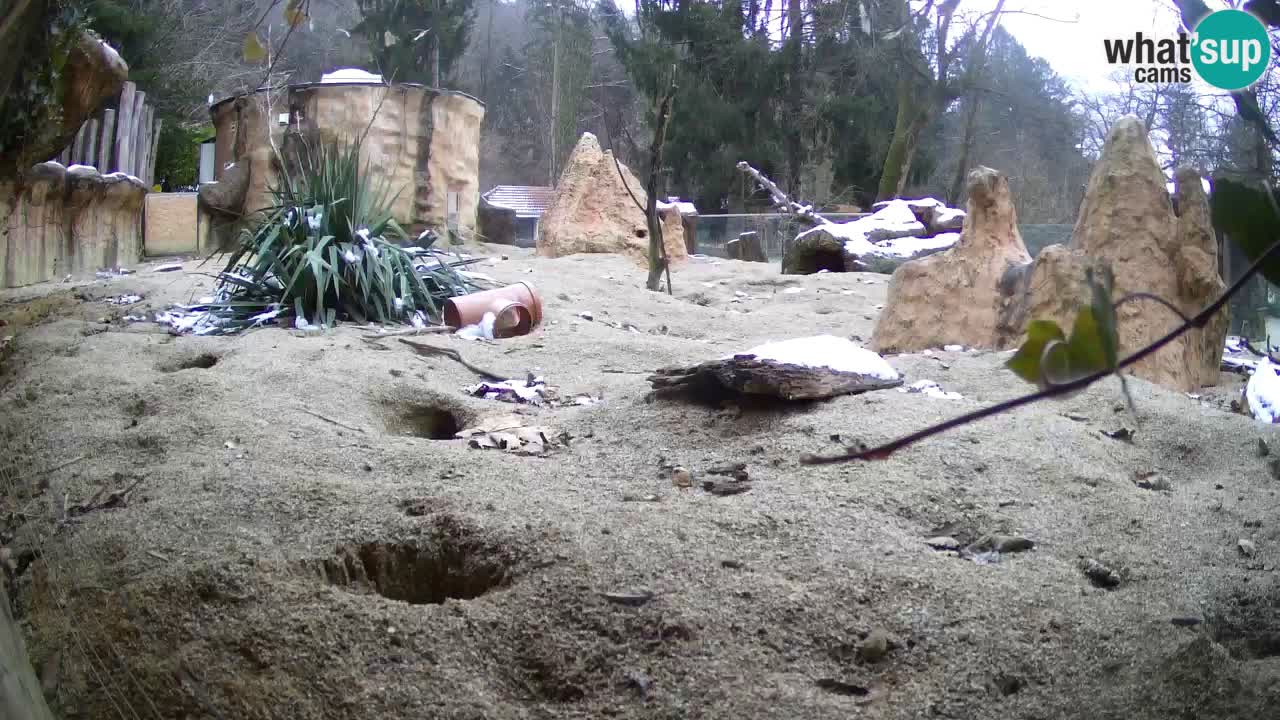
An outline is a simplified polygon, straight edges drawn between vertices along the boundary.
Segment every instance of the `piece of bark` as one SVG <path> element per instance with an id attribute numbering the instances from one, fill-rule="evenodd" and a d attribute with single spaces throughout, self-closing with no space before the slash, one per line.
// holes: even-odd
<path id="1" fill-rule="evenodd" d="M 890 388 L 902 385 L 903 379 L 886 380 L 857 373 L 840 371 L 824 367 L 801 366 L 760 359 L 752 355 L 739 355 L 732 358 L 706 362 L 693 366 L 662 368 L 648 378 L 654 390 L 686 389 L 705 388 L 710 382 L 737 393 L 771 396 L 787 400 L 813 400 L 860 392 Z"/>

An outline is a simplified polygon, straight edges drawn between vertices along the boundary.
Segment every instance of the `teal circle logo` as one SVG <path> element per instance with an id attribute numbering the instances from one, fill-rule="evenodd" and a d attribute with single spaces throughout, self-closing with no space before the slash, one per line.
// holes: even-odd
<path id="1" fill-rule="evenodd" d="M 1200 77 L 1209 84 L 1224 90 L 1238 90 L 1248 87 L 1258 81 L 1266 71 L 1271 58 L 1271 44 L 1266 27 L 1256 17 L 1242 10 L 1226 9 L 1211 13 L 1196 26 L 1193 38 L 1192 62 Z"/>

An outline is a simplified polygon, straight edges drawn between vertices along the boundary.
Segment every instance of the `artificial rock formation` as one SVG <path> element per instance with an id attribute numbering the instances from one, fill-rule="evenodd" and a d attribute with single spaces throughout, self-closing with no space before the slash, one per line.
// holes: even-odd
<path id="1" fill-rule="evenodd" d="M 92 168 L 77 165 L 69 169 L 54 161 L 35 166 L 28 174 L 20 192 L 12 184 L 0 185 L 0 218 L 8 218 L 0 239 L 0 287 L 17 287 L 69 276 L 91 276 L 97 270 L 133 265 L 140 260 L 142 251 L 142 207 L 147 190 L 140 180 L 120 173 L 102 175 Z"/>
<path id="2" fill-rule="evenodd" d="M 968 208 L 959 240 L 950 249 L 900 265 L 891 277 L 886 304 L 873 333 L 872 348 L 880 352 L 905 352 L 954 344 L 978 347 L 1000 347 L 1005 338 L 1022 330 L 1010 326 L 1015 296 L 1005 279 L 1011 268 L 1015 270 L 1031 262 L 1017 229 L 1017 218 L 1006 178 L 993 169 L 981 167 L 969 175 Z"/>
<path id="3" fill-rule="evenodd" d="M 603 151 L 594 135 L 584 133 L 571 155 L 560 177 L 553 200 L 541 219 L 536 249 L 539 255 L 557 257 L 580 253 L 609 253 L 624 254 L 642 263 L 647 262 L 649 240 L 645 214 L 636 204 L 645 205 L 648 199 L 644 186 L 625 166 L 615 162 L 611 151 Z M 660 210 L 664 243 L 668 260 L 676 261 L 686 258 L 688 254 L 684 238 L 682 218 L 676 205 Z"/>
<path id="4" fill-rule="evenodd" d="M 116 51 L 92 32 L 79 31 L 56 69 L 47 67 L 57 61 L 48 43 L 47 24 L 52 8 L 48 2 L 18 2 L 0 10 L 0 111 L 5 117 L 26 116 L 31 119 L 21 145 L 7 147 L 0 154 L 0 181 L 13 180 L 31 168 L 32 164 L 54 156 L 69 144 L 86 120 L 95 113 L 103 102 L 119 93 L 128 76 L 128 66 Z M 32 80 L 22 72 L 38 73 L 46 70 L 52 73 L 59 85 L 55 95 L 48 97 L 46 102 L 32 103 L 12 85 Z"/>
<path id="5" fill-rule="evenodd" d="M 281 177 L 276 148 L 288 163 L 322 143 L 351 141 L 363 135 L 360 158 L 392 199 L 391 213 L 413 238 L 429 227 L 445 238 L 450 225 L 466 238 L 475 231 L 479 195 L 478 160 L 480 127 L 485 109 L 479 101 L 462 93 L 431 89 L 415 84 L 386 85 L 368 80 L 293 85 L 284 91 L 259 91 L 222 100 L 210 109 L 215 131 L 215 180 L 230 187 L 201 189 L 201 211 L 217 216 L 251 218 L 255 212 L 273 204 L 271 189 Z M 279 123 L 282 114 L 288 117 L 287 127 Z"/>
<path id="6" fill-rule="evenodd" d="M 1115 298 L 1137 292 L 1151 293 L 1169 301 L 1187 315 L 1194 315 L 1226 289 L 1218 270 L 1216 239 L 1209 218 L 1209 209 L 1200 174 L 1184 167 L 1175 174 L 1175 192 L 1179 214 L 1175 214 L 1165 179 L 1141 120 L 1131 116 L 1119 120 L 1108 135 L 1101 158 L 1095 167 L 1068 247 L 1052 246 L 1044 251 L 1031 270 L 1024 314 L 1027 319 L 1052 319 L 1069 329 L 1079 303 L 1088 303 L 1089 291 L 1084 280 L 1084 267 L 1109 265 L 1115 278 Z M 1225 307 L 1205 329 L 1193 329 L 1132 368 L 1133 374 L 1170 388 L 1189 391 L 1217 383 L 1228 318 Z M 1182 321 L 1171 312 L 1151 301 L 1139 300 L 1124 303 L 1118 310 L 1119 343 L 1122 355 L 1136 351 L 1162 336 Z"/>
<path id="7" fill-rule="evenodd" d="M 1175 173 L 1176 214 L 1162 173 L 1140 119 L 1128 116 L 1112 127 L 1086 192 L 1069 246 L 1048 246 L 1031 264 L 1018 232 L 1006 181 L 994 171 L 982 168 L 971 173 L 969 211 L 961 239 L 952 250 L 902 265 L 893 275 L 886 304 L 871 340 L 877 351 L 907 352 L 950 344 L 999 349 L 1018 346 L 1029 320 L 1053 320 L 1069 332 L 1079 307 L 1091 301 L 1085 270 L 1109 268 L 1115 278 L 1114 298 L 1141 291 L 1160 296 L 1189 316 L 1199 312 L 1225 289 L 1218 270 L 1215 235 L 1210 224 L 1208 203 L 1199 173 L 1184 168 Z M 1130 369 L 1134 375 L 1171 388 L 1189 392 L 1217 382 L 1228 319 L 1225 308 L 1203 329 L 1193 329 Z M 1121 356 L 1132 353 L 1166 334 L 1181 320 L 1166 308 L 1147 300 L 1132 300 L 1118 308 L 1118 331 Z"/>

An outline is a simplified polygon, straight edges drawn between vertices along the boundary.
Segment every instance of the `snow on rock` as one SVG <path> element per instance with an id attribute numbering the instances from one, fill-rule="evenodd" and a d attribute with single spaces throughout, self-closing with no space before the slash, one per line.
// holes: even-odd
<path id="1" fill-rule="evenodd" d="M 384 84 L 383 76 L 354 68 L 343 68 L 323 75 L 320 82 L 326 84 L 352 83 L 357 84 Z"/>
<path id="2" fill-rule="evenodd" d="M 799 234 L 784 259 L 784 272 L 794 274 L 809 274 L 825 269 L 830 270 L 890 272 L 903 262 L 950 248 L 959 240 L 959 233 L 941 231 L 957 229 L 963 225 L 965 212 L 949 208 L 931 197 L 920 200 L 891 200 L 877 203 L 873 214 L 849 222 L 821 225 Z M 835 254 L 842 256 L 843 267 L 830 268 Z M 936 227 L 935 218 L 946 219 L 946 228 Z"/>
<path id="3" fill-rule="evenodd" d="M 938 230 L 957 231 L 962 229 L 964 220 L 967 214 L 964 210 L 943 207 L 936 210 L 933 216 L 932 227 Z"/>
<path id="4" fill-rule="evenodd" d="M 1246 385 L 1245 397 L 1251 414 L 1257 420 L 1271 424 L 1280 423 L 1280 367 L 1271 362 L 1269 358 L 1264 358 L 1258 362 L 1256 369 Z"/>
<path id="5" fill-rule="evenodd" d="M 668 197 L 666 202 L 660 201 L 657 204 L 659 210 L 666 210 L 675 207 L 682 216 L 699 215 L 696 207 L 693 202 L 684 201 L 677 197 Z"/>
<path id="6" fill-rule="evenodd" d="M 885 206 L 867 217 L 852 221 L 843 225 L 856 227 L 856 232 L 871 241 L 885 240 L 903 237 L 916 237 L 925 233 L 926 226 L 917 218 L 907 201 L 891 200 Z"/>
<path id="7" fill-rule="evenodd" d="M 899 375 L 879 354 L 861 347 L 847 339 L 829 335 L 820 335 L 773 342 L 758 346 L 738 355 L 748 355 L 773 362 L 812 368 L 826 368 L 839 372 L 846 372 L 889 381 L 898 379 Z"/>

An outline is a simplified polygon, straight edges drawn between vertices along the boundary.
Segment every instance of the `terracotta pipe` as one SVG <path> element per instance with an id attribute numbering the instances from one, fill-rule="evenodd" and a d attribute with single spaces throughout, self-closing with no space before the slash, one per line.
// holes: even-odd
<path id="1" fill-rule="evenodd" d="M 460 328 L 481 322 L 486 312 L 493 312 L 495 316 L 495 337 L 507 337 L 526 334 L 541 323 L 542 317 L 541 300 L 533 286 L 528 283 L 521 282 L 499 288 L 450 298 L 445 301 L 443 312 L 445 325 Z M 505 332 L 510 329 L 510 334 L 498 335 L 499 327 Z M 514 313 L 515 319 L 507 319 Z"/>

